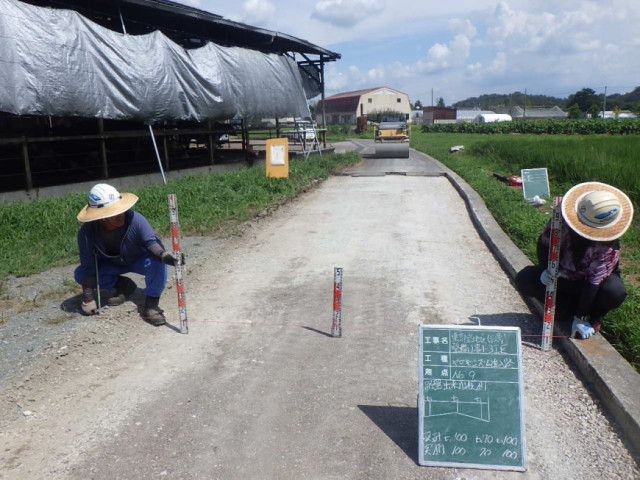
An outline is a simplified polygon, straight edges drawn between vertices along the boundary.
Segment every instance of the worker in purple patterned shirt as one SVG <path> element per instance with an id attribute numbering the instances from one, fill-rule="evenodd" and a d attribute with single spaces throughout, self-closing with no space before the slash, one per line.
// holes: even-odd
<path id="1" fill-rule="evenodd" d="M 561 206 L 563 219 L 556 300 L 558 308 L 569 313 L 572 318 L 571 336 L 583 339 L 590 338 L 602 325 L 602 319 L 606 313 L 620 306 L 626 297 L 626 289 L 620 277 L 619 265 L 620 245 L 618 239 L 629 229 L 633 216 L 633 206 L 626 194 L 612 186 L 597 182 L 588 182 L 574 186 L 564 195 Z M 546 285 L 552 285 L 554 280 L 547 269 L 551 224 L 549 220 L 539 237 L 537 247 L 538 265 L 526 267 L 516 275 L 515 284 L 520 292 L 544 300 Z"/>
<path id="2" fill-rule="evenodd" d="M 78 242 L 80 265 L 76 268 L 74 278 L 82 286 L 83 292 L 82 311 L 88 315 L 95 314 L 99 310 L 92 291 L 98 287 L 106 289 L 116 289 L 106 303 L 111 306 L 121 305 L 137 288 L 135 282 L 123 274 L 133 272 L 145 276 L 145 302 L 141 317 L 156 326 L 166 323 L 165 316 L 159 306 L 159 300 L 167 279 L 167 265 L 175 266 L 176 260 L 172 254 L 166 251 L 152 227 L 143 215 L 130 209 L 139 200 L 136 195 L 129 193 L 120 193 L 113 187 L 107 184 L 96 184 L 89 192 L 88 203 L 78 215 L 78 220 L 85 223 L 78 232 Z"/>

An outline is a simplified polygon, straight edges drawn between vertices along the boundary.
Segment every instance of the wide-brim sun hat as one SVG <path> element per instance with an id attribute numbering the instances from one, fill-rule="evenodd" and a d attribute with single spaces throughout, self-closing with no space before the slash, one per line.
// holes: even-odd
<path id="1" fill-rule="evenodd" d="M 88 195 L 88 203 L 80 212 L 77 217 L 80 222 L 88 222 L 116 216 L 129 210 L 139 199 L 135 194 L 129 193 L 119 193 L 113 186 L 106 184 L 96 184 L 91 189 Z"/>
<path id="2" fill-rule="evenodd" d="M 561 207 L 563 217 L 568 226 L 582 237 L 595 241 L 612 241 L 622 236 L 630 226 L 633 218 L 633 205 L 628 196 L 620 190 L 610 185 L 598 182 L 586 182 L 573 186 L 563 197 Z"/>

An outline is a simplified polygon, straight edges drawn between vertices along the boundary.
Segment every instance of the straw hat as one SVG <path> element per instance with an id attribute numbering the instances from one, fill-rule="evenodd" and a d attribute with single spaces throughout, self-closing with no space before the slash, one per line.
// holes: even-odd
<path id="1" fill-rule="evenodd" d="M 599 241 L 609 241 L 614 240 L 622 236 L 630 226 L 633 216 L 633 206 L 627 195 L 615 187 L 599 182 L 585 182 L 572 187 L 563 197 L 561 206 L 563 218 L 570 227 L 581 236 L 590 240 Z"/>
<path id="2" fill-rule="evenodd" d="M 91 189 L 88 195 L 88 203 L 80 212 L 77 217 L 80 222 L 88 222 L 115 216 L 128 210 L 138 201 L 138 197 L 130 193 L 124 193 L 120 194 L 115 188 L 107 184 L 96 184 Z"/>

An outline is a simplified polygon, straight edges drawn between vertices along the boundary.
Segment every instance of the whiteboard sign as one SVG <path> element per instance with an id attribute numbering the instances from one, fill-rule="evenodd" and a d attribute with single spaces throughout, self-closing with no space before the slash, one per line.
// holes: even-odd
<path id="1" fill-rule="evenodd" d="M 544 197 L 550 197 L 547 168 L 536 168 L 534 169 L 521 169 L 521 175 L 523 182 L 523 195 L 525 199 L 530 200 L 535 196 Z"/>
<path id="2" fill-rule="evenodd" d="M 419 378 L 419 464 L 429 466 L 471 468 L 525 471 L 525 444 L 520 329 L 516 327 L 499 327 L 444 325 L 420 325 Z"/>

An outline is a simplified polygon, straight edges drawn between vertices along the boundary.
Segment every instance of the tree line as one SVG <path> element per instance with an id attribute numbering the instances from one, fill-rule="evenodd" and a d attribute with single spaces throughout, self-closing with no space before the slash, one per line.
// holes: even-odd
<path id="1" fill-rule="evenodd" d="M 573 114 L 576 118 L 587 113 L 595 117 L 605 108 L 614 111 L 629 110 L 635 113 L 640 113 L 640 86 L 625 94 L 610 94 L 605 97 L 604 93 L 598 94 L 591 88 L 584 88 L 564 98 L 542 95 L 536 95 L 528 94 L 518 91 L 508 94 L 485 94 L 475 97 L 471 97 L 453 104 L 452 107 L 460 109 L 467 108 L 477 108 L 489 110 L 493 107 L 550 107 L 557 106 L 568 111 L 571 117 Z M 438 106 L 444 106 L 444 101 L 441 97 L 438 101 Z M 418 99 L 414 105 L 421 107 L 423 103 Z"/>

